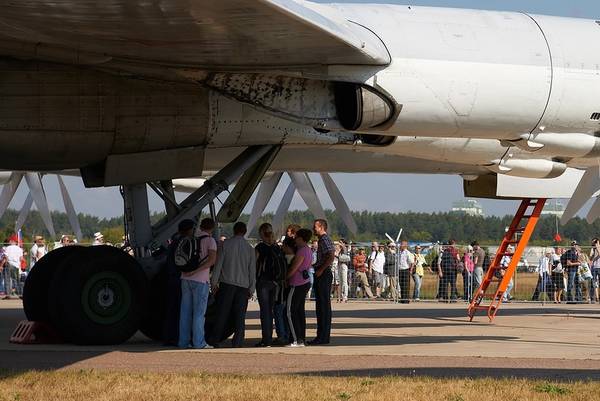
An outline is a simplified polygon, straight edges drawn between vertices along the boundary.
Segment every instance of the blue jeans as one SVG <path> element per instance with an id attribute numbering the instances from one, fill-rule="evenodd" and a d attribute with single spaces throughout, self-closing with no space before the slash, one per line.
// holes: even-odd
<path id="1" fill-rule="evenodd" d="M 281 342 L 286 343 L 289 339 L 289 335 L 286 318 L 285 303 L 274 304 L 273 314 L 274 316 L 275 328 L 278 338 Z"/>
<path id="2" fill-rule="evenodd" d="M 506 301 L 511 299 L 511 292 L 513 288 L 514 284 L 514 282 L 512 278 L 511 279 L 509 282 L 506 290 L 503 297 L 503 301 Z"/>
<path id="3" fill-rule="evenodd" d="M 6 263 L 4 266 L 2 274 L 3 276 L 5 296 L 10 296 L 12 295 L 13 285 L 14 284 L 13 271 L 17 268 Z"/>
<path id="4" fill-rule="evenodd" d="M 592 277 L 592 282 L 594 289 L 599 288 L 600 282 L 600 268 L 594 268 L 592 269 L 592 273 L 593 279 Z M 593 301 L 595 300 L 600 302 L 600 300 L 596 299 L 595 295 L 595 291 L 593 291 L 592 300 Z"/>
<path id="5" fill-rule="evenodd" d="M 417 274 L 418 273 L 413 273 L 412 276 L 414 283 L 413 299 L 419 299 L 420 297 L 420 292 L 422 281 L 422 277 Z"/>
<path id="6" fill-rule="evenodd" d="M 577 268 L 570 267 L 568 268 L 567 269 L 568 276 L 567 287 L 567 291 L 566 298 L 567 302 L 572 302 L 576 300 L 574 296 L 574 292 L 577 286 L 576 280 L 577 272 Z M 576 292 L 581 292 L 580 287 L 579 289 L 580 290 Z"/>
<path id="7" fill-rule="evenodd" d="M 546 293 L 549 301 L 553 299 L 553 286 L 550 275 L 543 271 L 542 276 L 538 276 L 538 280 L 535 291 L 532 296 L 532 301 L 539 301 L 541 294 Z"/>
<path id="8" fill-rule="evenodd" d="M 308 271 L 311 288 L 309 292 L 310 294 L 309 298 L 314 299 L 315 297 L 314 278 L 315 280 L 314 272 L 314 268 L 310 267 Z"/>
<path id="9" fill-rule="evenodd" d="M 474 290 L 473 287 L 473 273 L 472 273 L 465 268 L 466 269 L 462 272 L 463 280 L 463 300 L 466 301 L 470 301 Z"/>
<path id="10" fill-rule="evenodd" d="M 179 332 L 179 339 L 178 346 L 181 348 L 187 348 L 191 345 L 195 348 L 202 348 L 206 346 L 204 324 L 209 292 L 209 287 L 208 283 L 202 283 L 192 280 L 182 279 L 181 284 L 182 294 L 180 311 Z"/>

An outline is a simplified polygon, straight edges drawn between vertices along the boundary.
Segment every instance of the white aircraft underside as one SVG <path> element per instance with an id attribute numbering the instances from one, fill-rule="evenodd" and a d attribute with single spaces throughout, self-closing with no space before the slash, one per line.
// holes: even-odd
<path id="1" fill-rule="evenodd" d="M 584 202 L 600 188 L 600 25 L 599 21 L 501 12 L 371 4 L 318 4 L 298 0 L 146 1 L 118 0 L 109 2 L 32 0 L 24 2 L 0 0 L 0 127 L 4 132 L 0 149 L 0 169 L 46 171 L 80 169 L 86 185 L 117 185 L 201 175 L 206 170 L 219 170 L 247 145 L 284 144 L 270 171 L 459 173 L 472 182 L 491 174 L 498 177 L 489 196 L 561 197 L 576 193 L 565 217 L 570 219 Z M 594 220 L 600 213 L 600 205 L 587 218 Z M 520 180 L 506 181 L 506 175 Z"/>

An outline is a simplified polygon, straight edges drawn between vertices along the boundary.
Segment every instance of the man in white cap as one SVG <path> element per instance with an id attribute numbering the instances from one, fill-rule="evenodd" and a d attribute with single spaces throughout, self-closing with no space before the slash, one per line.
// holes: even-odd
<path id="1" fill-rule="evenodd" d="M 100 245 L 104 245 L 104 238 L 101 232 L 96 232 L 94 235 L 94 240 L 92 244 L 94 246 Z"/>

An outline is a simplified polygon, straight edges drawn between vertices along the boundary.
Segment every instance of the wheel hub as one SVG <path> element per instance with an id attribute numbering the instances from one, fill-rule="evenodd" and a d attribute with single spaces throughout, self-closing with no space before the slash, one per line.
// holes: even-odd
<path id="1" fill-rule="evenodd" d="M 113 290 L 107 285 L 102 289 L 98 292 L 98 299 L 97 301 L 100 306 L 104 308 L 108 308 L 112 306 L 114 304 L 115 300 L 115 295 Z"/>
<path id="2" fill-rule="evenodd" d="M 125 317 L 131 305 L 132 300 L 131 289 L 128 283 L 120 273 L 113 271 L 104 271 L 92 275 L 85 283 L 81 296 L 81 300 L 84 312 L 90 320 L 98 324 L 109 325 L 116 323 Z"/>

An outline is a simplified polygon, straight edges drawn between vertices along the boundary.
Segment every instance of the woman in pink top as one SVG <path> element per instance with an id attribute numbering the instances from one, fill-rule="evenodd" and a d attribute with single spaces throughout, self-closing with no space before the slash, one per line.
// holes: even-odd
<path id="1" fill-rule="evenodd" d="M 305 299 L 310 287 L 309 269 L 312 263 L 312 252 L 308 244 L 312 236 L 312 231 L 307 229 L 301 229 L 297 231 L 295 240 L 297 246 L 297 250 L 287 275 L 289 286 L 286 298 L 286 308 L 288 321 L 290 328 L 291 339 L 290 347 L 300 347 L 304 346 L 306 328 L 305 305 Z"/>
<path id="2" fill-rule="evenodd" d="M 469 245 L 464 254 L 463 261 L 464 270 L 463 271 L 463 284 L 464 288 L 463 301 L 470 301 L 475 288 L 473 288 L 473 273 L 474 269 L 473 252 L 473 247 Z"/>

